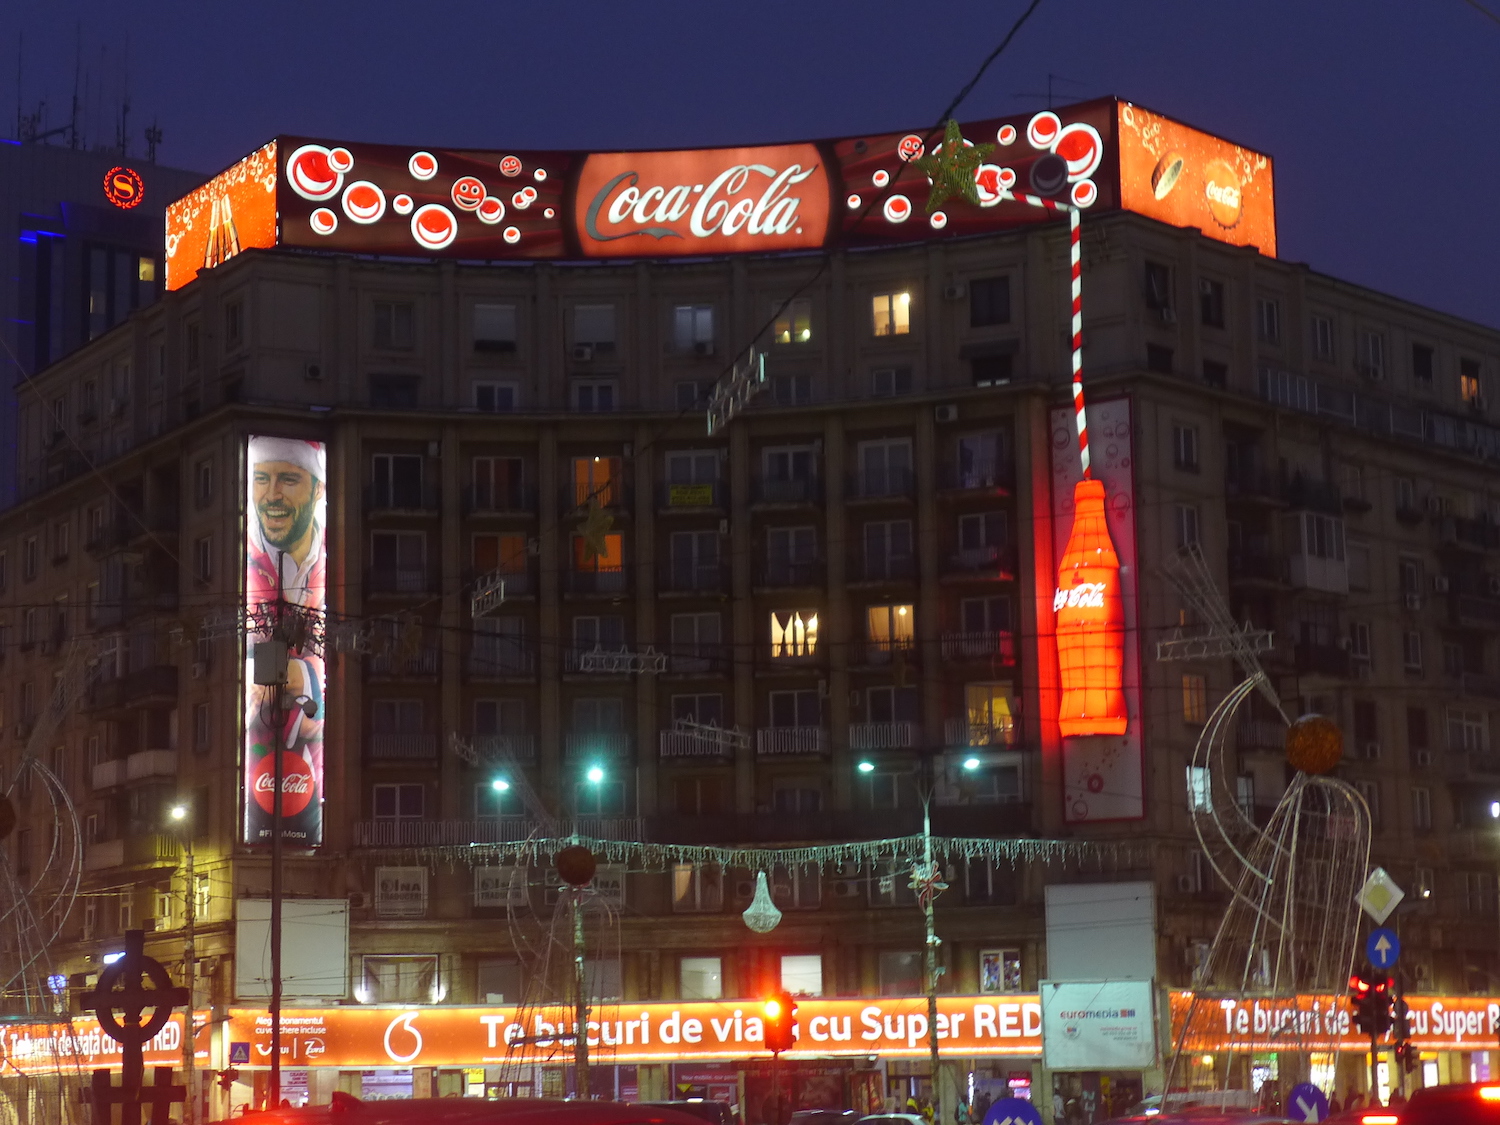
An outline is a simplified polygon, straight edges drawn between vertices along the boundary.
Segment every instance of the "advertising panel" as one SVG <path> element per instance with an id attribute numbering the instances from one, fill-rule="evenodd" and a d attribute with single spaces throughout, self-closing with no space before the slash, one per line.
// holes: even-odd
<path id="1" fill-rule="evenodd" d="M 71 1017 L 71 1022 L 37 1023 L 11 1023 L 0 1026 L 0 1064 L 7 1072 L 34 1075 L 122 1068 L 122 1045 L 104 1033 L 95 1017 L 91 1014 Z M 176 1067 L 182 1064 L 183 1015 L 174 1011 L 160 1031 L 142 1046 L 144 1065 Z M 200 1066 L 209 1063 L 212 1031 L 208 1010 L 195 1012 L 195 1056 Z"/>
<path id="2" fill-rule="evenodd" d="M 326 448 L 323 443 L 293 438 L 250 436 L 246 446 L 246 527 L 244 606 L 248 619 L 259 623 L 247 631 L 244 679 L 244 843 L 270 843 L 275 790 L 273 753 L 280 753 L 283 773 L 283 840 L 292 847 L 311 848 L 321 845 L 324 766 L 325 665 L 320 654 L 290 638 L 285 690 L 255 684 L 254 646 L 271 638 L 270 622 L 278 612 L 288 621 L 302 610 L 321 615 L 326 607 Z"/>
<path id="3" fill-rule="evenodd" d="M 277 244 L 277 142 L 272 141 L 192 192 L 167 206 L 165 220 L 166 289 L 175 290 L 192 281 L 200 269 L 212 268 L 247 248 L 268 248 Z"/>
<path id="4" fill-rule="evenodd" d="M 1346 996 L 1301 995 L 1294 997 L 1214 997 L 1212 1019 L 1205 1019 L 1201 1003 L 1194 1017 L 1192 1032 L 1181 1040 L 1184 1051 L 1201 1051 L 1315 1049 L 1368 1052 L 1370 1038 L 1353 1027 L 1353 1012 Z M 1480 996 L 1418 996 L 1407 996 L 1410 1040 L 1416 1050 L 1426 1051 L 1491 1049 L 1500 1030 L 1500 998 Z M 1192 1004 L 1192 992 L 1171 992 L 1170 999 L 1174 1044 L 1182 1036 Z"/>
<path id="5" fill-rule="evenodd" d="M 1061 723 L 1065 822 L 1073 823 L 1144 818 L 1144 762 L 1141 726 L 1140 667 L 1131 410 L 1128 398 L 1087 404 L 1092 478 L 1102 486 L 1103 496 L 1090 517 L 1101 524 L 1116 555 L 1107 580 L 1118 596 L 1100 597 L 1101 606 L 1115 611 L 1093 620 L 1082 617 L 1083 602 L 1078 585 L 1068 591 L 1053 583 L 1054 572 L 1040 570 L 1037 577 L 1040 598 L 1051 604 L 1060 660 L 1064 704 L 1069 700 L 1069 674 L 1098 677 L 1115 706 L 1124 704 L 1123 732 L 1073 736 L 1069 725 Z M 1051 411 L 1053 559 L 1067 561 L 1076 523 L 1083 523 L 1085 514 L 1077 508 L 1078 483 L 1082 478 L 1073 407 Z M 1066 663 L 1063 642 L 1070 639 L 1092 644 L 1086 648 L 1089 659 L 1072 668 Z M 1064 626 L 1080 626 L 1084 634 L 1067 638 Z M 1080 726 L 1074 729 L 1119 731 L 1119 727 Z M 1101 654 L 1111 657 L 1107 667 Z"/>
<path id="6" fill-rule="evenodd" d="M 1268 257 L 1277 254 L 1272 160 L 1268 157 L 1126 102 L 1120 102 L 1118 123 L 1121 207 L 1179 227 L 1193 227 L 1218 240 L 1241 246 L 1253 246 Z"/>
<path id="7" fill-rule="evenodd" d="M 1152 988 L 1150 981 L 1042 982 L 1040 991 L 1043 1029 L 1044 1065 L 1055 1070 L 1145 1069 L 1154 1065 L 1156 1058 Z"/>
<path id="8" fill-rule="evenodd" d="M 283 1014 L 283 1046 L 291 1066 L 321 1065 L 346 1067 L 494 1065 L 530 1057 L 571 1056 L 572 1008 L 494 1007 L 351 1008 L 287 1009 Z M 768 1055 L 756 1001 L 611 1003 L 593 1008 L 589 1022 L 591 1054 L 600 1062 L 672 1062 Z M 885 997 L 874 999 L 797 998 L 798 1045 L 786 1055 L 793 1058 L 879 1055 L 889 1058 L 925 1058 L 928 1054 L 926 997 Z M 939 997 L 938 1035 L 941 1049 L 963 1056 L 1039 1056 L 1043 1015 L 1036 995 L 997 997 Z M 252 1043 L 252 1065 L 266 1065 L 270 1051 L 270 1020 L 263 1010 L 231 1009 L 228 1039 Z"/>

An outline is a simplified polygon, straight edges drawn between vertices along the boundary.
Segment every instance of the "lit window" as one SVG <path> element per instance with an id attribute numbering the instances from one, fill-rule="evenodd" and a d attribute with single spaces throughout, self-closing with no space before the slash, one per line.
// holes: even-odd
<path id="1" fill-rule="evenodd" d="M 878 337 L 908 334 L 910 330 L 910 307 L 911 299 L 909 291 L 874 295 L 872 301 L 873 323 L 874 335 Z"/>
<path id="2" fill-rule="evenodd" d="M 1000 746 L 1012 744 L 1015 734 L 1013 694 L 1010 683 L 970 683 L 965 685 L 966 727 L 965 746 Z"/>
<path id="3" fill-rule="evenodd" d="M 682 863 L 673 865 L 672 877 L 673 895 L 673 910 L 679 912 L 716 912 L 722 908 L 723 889 L 721 869 L 716 865 Z"/>
<path id="4" fill-rule="evenodd" d="M 723 997 L 722 963 L 720 957 L 682 957 L 679 962 L 679 998 L 683 1000 L 717 1000 Z"/>
<path id="5" fill-rule="evenodd" d="M 895 650 L 912 648 L 914 641 L 914 614 L 912 605 L 878 605 L 867 607 L 867 634 L 872 655 L 888 655 Z"/>
<path id="6" fill-rule="evenodd" d="M 1484 407 L 1484 399 L 1478 364 L 1473 361 L 1463 361 L 1461 366 L 1460 383 L 1460 392 L 1463 403 L 1471 409 L 1478 410 Z"/>
<path id="7" fill-rule="evenodd" d="M 1206 811 L 1211 807 L 1209 770 L 1205 767 L 1188 765 L 1186 769 L 1186 777 L 1189 806 L 1190 811 Z"/>
<path id="8" fill-rule="evenodd" d="M 1182 679 L 1183 695 L 1183 717 L 1185 722 L 1196 724 L 1203 724 L 1207 718 L 1206 697 L 1206 677 L 1196 674 L 1185 674 Z"/>
<path id="9" fill-rule="evenodd" d="M 805 618 L 800 610 L 773 612 L 771 616 L 771 655 L 772 659 L 811 657 L 816 650 L 818 631 L 818 617 L 816 611 L 811 611 Z"/>
<path id="10" fill-rule="evenodd" d="M 618 482 L 621 472 L 621 459 L 617 457 L 595 457 L 591 458 L 575 458 L 573 462 L 574 494 L 574 503 L 581 507 L 588 505 L 596 499 L 601 506 L 610 507 L 619 503 Z"/>
<path id="11" fill-rule="evenodd" d="M 773 309 L 774 322 L 773 331 L 773 340 L 779 344 L 799 344 L 809 342 L 811 338 L 811 299 L 798 297 L 786 302 L 777 302 Z"/>
<path id="12" fill-rule="evenodd" d="M 591 547 L 589 542 L 585 536 L 573 536 L 575 570 L 581 572 L 604 571 L 619 571 L 623 566 L 623 536 L 618 533 L 604 534 L 599 540 L 604 550 L 595 552 Z"/>
<path id="13" fill-rule="evenodd" d="M 780 983 L 783 990 L 795 996 L 821 996 L 823 991 L 823 972 L 822 957 L 819 953 L 808 955 L 782 955 L 780 969 Z"/>

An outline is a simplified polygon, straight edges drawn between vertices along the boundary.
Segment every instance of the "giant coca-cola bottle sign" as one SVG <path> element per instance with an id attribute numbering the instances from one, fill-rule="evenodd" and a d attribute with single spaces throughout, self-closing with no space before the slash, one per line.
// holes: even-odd
<path id="1" fill-rule="evenodd" d="M 589 256 L 635 256 L 667 252 L 683 254 L 773 251 L 821 246 L 826 236 L 830 207 L 830 186 L 822 157 L 813 143 L 747 148 L 590 154 L 581 168 L 576 194 L 575 218 L 580 246 Z"/>

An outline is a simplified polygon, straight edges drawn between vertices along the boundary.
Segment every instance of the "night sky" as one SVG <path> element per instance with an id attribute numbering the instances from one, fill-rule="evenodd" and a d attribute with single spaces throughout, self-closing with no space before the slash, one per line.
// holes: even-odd
<path id="1" fill-rule="evenodd" d="M 765 0 L 758 4 L 671 0 L 562 3 L 266 0 L 230 5 L 211 0 L 48 0 L 0 6 L 0 132 L 14 136 L 18 38 L 24 36 L 23 109 L 47 102 L 46 128 L 66 122 L 79 24 L 89 99 L 84 124 L 90 143 L 115 144 L 119 96 L 129 71 L 131 153 L 141 157 L 143 127 L 155 119 L 164 133 L 161 162 L 214 172 L 279 132 L 461 147 L 627 148 L 730 144 L 888 131 L 930 125 L 1025 6 L 1020 0 L 910 4 Z M 963 120 L 1044 108 L 1050 73 L 1057 104 L 1114 93 L 1263 151 L 1275 157 L 1281 254 L 1332 275 L 1500 328 L 1500 142 L 1500 23 L 1475 5 L 1500 13 L 1500 0 L 1043 0 L 1036 14 L 958 112 Z"/>

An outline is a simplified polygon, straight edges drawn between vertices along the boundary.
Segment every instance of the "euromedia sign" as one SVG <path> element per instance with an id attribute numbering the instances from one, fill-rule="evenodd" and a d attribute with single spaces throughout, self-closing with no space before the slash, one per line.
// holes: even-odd
<path id="1" fill-rule="evenodd" d="M 608 152 L 452 149 L 279 136 L 168 208 L 164 238 L 169 290 L 247 249 L 285 247 L 383 256 L 474 260 L 603 259 L 769 253 L 905 243 L 995 232 L 1053 220 L 1056 212 L 1036 202 L 1094 210 L 1130 210 L 1273 256 L 1277 252 L 1271 158 L 1129 103 L 1107 98 L 1025 116 L 962 123 L 961 140 L 973 150 L 975 202 L 935 189 L 915 161 L 940 154 L 945 132 L 912 132 L 709 149 Z"/>

